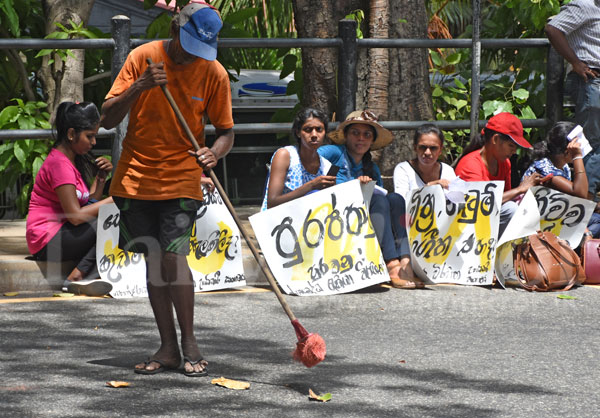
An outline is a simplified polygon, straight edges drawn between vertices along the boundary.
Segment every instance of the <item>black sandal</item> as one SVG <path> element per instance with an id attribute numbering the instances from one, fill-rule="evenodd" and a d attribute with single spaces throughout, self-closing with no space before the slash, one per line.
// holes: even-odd
<path id="1" fill-rule="evenodd" d="M 186 357 L 184 357 L 184 375 L 190 377 L 199 377 L 206 376 L 208 375 L 207 370 L 208 362 L 206 362 L 201 356 L 198 360 L 194 361 L 193 361 Z M 203 368 L 202 371 L 193 371 L 189 372 L 185 370 L 185 364 L 186 362 L 190 364 L 192 367 L 198 364 L 205 363 Z"/>

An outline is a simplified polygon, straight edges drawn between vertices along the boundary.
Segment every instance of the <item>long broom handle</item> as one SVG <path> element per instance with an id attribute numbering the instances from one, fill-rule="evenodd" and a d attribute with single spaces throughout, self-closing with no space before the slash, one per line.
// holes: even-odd
<path id="1" fill-rule="evenodd" d="M 209 169 L 208 172 L 219 193 L 243 236 L 253 255 L 270 284 L 284 310 L 291 321 L 297 320 L 280 290 L 270 269 L 262 257 L 261 258 L 256 247 L 251 240 L 228 197 L 213 171 Z M 200 149 L 199 145 L 174 99 L 166 85 L 160 85 L 161 88 L 168 101 L 185 131 L 189 139 L 192 143 L 196 151 Z M 150 57 L 146 59 L 149 65 L 153 63 Z"/>

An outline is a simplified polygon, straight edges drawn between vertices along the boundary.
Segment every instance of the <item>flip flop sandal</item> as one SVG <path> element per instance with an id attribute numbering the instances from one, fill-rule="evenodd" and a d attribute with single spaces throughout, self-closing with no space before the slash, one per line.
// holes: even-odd
<path id="1" fill-rule="evenodd" d="M 166 366 L 161 360 L 148 358 L 144 363 L 144 367 L 142 368 L 134 368 L 134 372 L 138 374 L 147 375 L 152 375 L 156 374 L 161 373 L 167 370 L 172 370 L 173 368 Z M 146 368 L 149 364 L 154 362 L 157 363 L 161 366 L 155 369 L 149 370 Z"/>
<path id="2" fill-rule="evenodd" d="M 192 366 L 199 364 L 205 360 L 201 356 L 198 360 L 194 361 L 193 361 L 186 357 L 184 357 L 184 375 L 188 377 L 199 377 L 206 376 L 208 375 L 207 370 L 207 365 L 205 365 L 202 371 L 196 372 L 198 371 L 193 371 L 189 372 L 185 370 L 185 364 L 186 362 L 190 364 Z"/>
<path id="3" fill-rule="evenodd" d="M 407 289 L 405 290 L 421 289 L 425 287 L 423 282 L 421 282 L 402 279 L 391 279 L 391 286 L 398 289 Z"/>

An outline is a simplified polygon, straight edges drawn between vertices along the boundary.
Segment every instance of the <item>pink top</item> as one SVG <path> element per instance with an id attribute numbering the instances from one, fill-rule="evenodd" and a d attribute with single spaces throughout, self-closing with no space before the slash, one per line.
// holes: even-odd
<path id="1" fill-rule="evenodd" d="M 42 165 L 36 177 L 31 197 L 26 225 L 26 239 L 30 253 L 35 254 L 45 247 L 48 242 L 54 237 L 63 224 L 67 221 L 55 189 L 61 185 L 70 184 L 75 185 L 78 200 L 81 206 L 85 205 L 89 198 L 89 191 L 81 175 L 70 160 L 60 151 L 53 148 Z"/>

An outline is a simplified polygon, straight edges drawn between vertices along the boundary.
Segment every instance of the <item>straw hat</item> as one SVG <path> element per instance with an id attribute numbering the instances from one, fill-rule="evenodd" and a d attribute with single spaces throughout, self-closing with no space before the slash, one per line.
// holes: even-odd
<path id="1" fill-rule="evenodd" d="M 365 124 L 374 127 L 376 131 L 376 138 L 370 149 L 372 150 L 376 150 L 384 147 L 391 143 L 393 138 L 392 133 L 377 122 L 378 118 L 373 112 L 366 110 L 362 111 L 358 110 L 350 113 L 344 122 L 340 123 L 336 130 L 328 134 L 329 138 L 335 143 L 340 145 L 345 143 L 346 139 L 344 136 L 344 130 L 346 126 L 353 124 Z"/>

